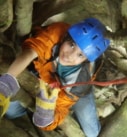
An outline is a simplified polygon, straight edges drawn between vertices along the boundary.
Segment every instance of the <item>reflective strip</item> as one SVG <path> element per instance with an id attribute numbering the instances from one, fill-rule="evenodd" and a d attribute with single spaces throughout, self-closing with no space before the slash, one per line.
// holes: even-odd
<path id="1" fill-rule="evenodd" d="M 54 109 L 55 107 L 56 103 L 52 102 L 54 103 L 44 101 L 37 97 L 36 100 L 36 105 L 44 109 Z"/>

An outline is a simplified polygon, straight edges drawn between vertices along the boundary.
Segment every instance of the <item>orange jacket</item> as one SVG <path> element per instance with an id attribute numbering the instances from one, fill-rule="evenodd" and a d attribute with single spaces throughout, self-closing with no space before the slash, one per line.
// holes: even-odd
<path id="1" fill-rule="evenodd" d="M 51 83 L 56 82 L 56 80 L 52 74 L 54 71 L 53 67 L 51 62 L 48 62 L 52 55 L 52 49 L 54 46 L 54 45 L 58 43 L 62 40 L 70 25 L 69 25 L 65 23 L 54 23 L 54 24 L 47 26 L 48 27 L 38 29 L 38 30 L 35 36 L 26 40 L 23 45 L 23 48 L 31 48 L 35 50 L 37 52 L 38 56 L 38 60 L 36 61 L 34 61 L 35 67 L 36 69 L 39 73 L 40 78 L 45 81 L 45 82 L 50 84 Z M 52 130 L 58 126 L 64 119 L 69 112 L 70 107 L 76 102 L 77 98 L 74 100 L 70 99 L 63 89 L 61 91 L 58 96 L 58 98 L 56 104 L 55 114 L 54 118 L 54 122 L 50 125 L 44 128 L 41 129 L 45 130 Z"/>

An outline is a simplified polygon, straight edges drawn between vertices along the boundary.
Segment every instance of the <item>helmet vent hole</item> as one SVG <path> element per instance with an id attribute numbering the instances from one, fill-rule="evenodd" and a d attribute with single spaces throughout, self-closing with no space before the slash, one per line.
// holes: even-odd
<path id="1" fill-rule="evenodd" d="M 86 34 L 87 32 L 86 28 L 83 28 L 83 30 Z"/>
<path id="2" fill-rule="evenodd" d="M 99 51 L 101 51 L 99 47 L 96 46 L 96 49 Z"/>
<path id="3" fill-rule="evenodd" d="M 94 25 L 90 23 L 87 23 L 92 27 L 94 27 Z"/>
<path id="4" fill-rule="evenodd" d="M 107 44 L 106 41 L 104 41 L 104 45 L 106 48 Z"/>
<path id="5" fill-rule="evenodd" d="M 95 39 L 99 36 L 95 35 L 92 39 L 94 40 Z"/>

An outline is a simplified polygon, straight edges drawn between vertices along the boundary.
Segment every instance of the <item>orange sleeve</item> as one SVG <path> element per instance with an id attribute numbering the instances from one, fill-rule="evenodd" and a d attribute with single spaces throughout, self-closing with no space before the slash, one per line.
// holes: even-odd
<path id="1" fill-rule="evenodd" d="M 58 23 L 54 23 L 48 26 L 37 30 L 38 31 L 34 37 L 28 38 L 28 39 L 24 41 L 23 46 L 23 48 L 31 48 L 35 50 L 37 52 L 39 61 L 41 61 L 43 65 L 43 62 L 44 64 L 46 60 L 50 59 L 50 58 L 52 54 L 52 50 L 53 46 L 59 42 L 60 42 L 70 25 L 65 23 L 60 22 Z"/>

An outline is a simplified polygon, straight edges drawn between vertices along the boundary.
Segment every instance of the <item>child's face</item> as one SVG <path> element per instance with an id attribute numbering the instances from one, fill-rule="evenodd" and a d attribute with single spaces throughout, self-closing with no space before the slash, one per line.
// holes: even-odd
<path id="1" fill-rule="evenodd" d="M 67 66 L 71 66 L 81 64 L 83 62 L 87 59 L 84 55 L 80 49 L 74 42 L 70 41 L 66 41 L 61 45 L 59 53 L 59 61 L 62 65 Z"/>

